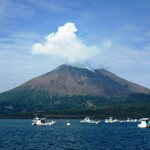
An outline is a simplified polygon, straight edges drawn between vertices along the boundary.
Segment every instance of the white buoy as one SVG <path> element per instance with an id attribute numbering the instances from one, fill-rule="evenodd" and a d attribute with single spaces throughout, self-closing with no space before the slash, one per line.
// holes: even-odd
<path id="1" fill-rule="evenodd" d="M 67 120 L 67 121 L 66 125 L 69 126 L 72 124 Z"/>

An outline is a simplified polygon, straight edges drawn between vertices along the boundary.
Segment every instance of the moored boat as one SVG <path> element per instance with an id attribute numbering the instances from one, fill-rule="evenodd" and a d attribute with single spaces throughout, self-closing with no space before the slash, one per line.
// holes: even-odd
<path id="1" fill-rule="evenodd" d="M 139 123 L 138 126 L 140 128 L 150 128 L 150 118 L 143 118 L 138 121 L 141 121 L 140 125 Z"/>
<path id="2" fill-rule="evenodd" d="M 139 120 L 135 119 L 127 118 L 126 122 L 137 122 Z"/>
<path id="3" fill-rule="evenodd" d="M 109 119 L 105 119 L 105 123 L 111 123 L 118 122 L 118 119 L 113 119 L 113 117 L 109 117 Z"/>
<path id="4" fill-rule="evenodd" d="M 100 123 L 100 120 L 97 121 L 93 120 L 92 120 L 88 117 L 85 118 L 79 122 L 82 123 L 91 123 L 96 124 Z"/>
<path id="5" fill-rule="evenodd" d="M 51 126 L 55 124 L 56 122 L 57 121 L 53 121 L 53 120 L 49 122 L 48 121 L 47 123 L 45 118 L 41 118 L 35 117 L 32 121 L 32 125 L 37 126 Z"/>

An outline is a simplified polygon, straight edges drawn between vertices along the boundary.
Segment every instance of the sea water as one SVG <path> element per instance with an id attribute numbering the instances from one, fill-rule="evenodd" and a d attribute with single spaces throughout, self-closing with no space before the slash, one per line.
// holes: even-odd
<path id="1" fill-rule="evenodd" d="M 13 119 L 15 120 L 7 119 L 0 119 L 0 150 L 150 150 L 150 128 L 144 129 L 138 128 L 137 125 L 139 123 L 115 123 L 109 124 L 102 122 L 98 124 L 81 124 L 79 120 L 68 120 L 71 124 L 70 126 L 66 126 L 67 120 L 60 120 L 62 119 L 55 120 L 58 122 L 53 126 L 32 126 L 31 124 L 32 120 L 28 119 L 28 120 L 21 119 L 19 120 Z"/>

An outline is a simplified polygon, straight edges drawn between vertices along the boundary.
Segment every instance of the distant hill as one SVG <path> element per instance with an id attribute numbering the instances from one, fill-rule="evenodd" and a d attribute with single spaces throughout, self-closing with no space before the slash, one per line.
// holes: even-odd
<path id="1" fill-rule="evenodd" d="M 43 75 L 35 78 L 9 91 L 0 94 L 0 111 L 1 115 L 7 116 L 12 116 L 16 113 L 16 116 L 23 114 L 24 115 L 33 115 L 37 113 L 39 114 L 41 113 L 55 115 L 73 115 L 77 116 L 84 115 L 94 115 L 102 117 L 110 115 L 114 115 L 119 117 L 128 116 L 126 115 L 135 116 L 150 115 L 150 113 L 148 110 L 150 107 L 150 89 L 144 87 L 134 83 L 127 81 L 104 69 L 97 69 L 79 68 L 67 65 L 62 65 L 57 68 Z M 115 115 L 116 111 L 118 113 Z M 120 109 L 120 115 L 119 111 Z"/>

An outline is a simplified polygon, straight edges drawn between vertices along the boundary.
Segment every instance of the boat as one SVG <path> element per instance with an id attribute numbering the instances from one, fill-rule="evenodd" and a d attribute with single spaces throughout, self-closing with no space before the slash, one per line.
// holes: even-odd
<path id="1" fill-rule="evenodd" d="M 105 119 L 105 123 L 111 123 L 118 122 L 118 119 L 113 119 L 113 117 L 109 117 L 109 119 Z"/>
<path id="2" fill-rule="evenodd" d="M 141 128 L 150 128 L 150 118 L 143 118 L 138 121 L 141 121 L 139 125 L 138 123 L 138 127 Z"/>
<path id="3" fill-rule="evenodd" d="M 53 121 L 53 120 L 49 122 L 48 121 L 47 123 L 45 118 L 41 118 L 35 117 L 32 121 L 32 125 L 35 126 L 51 126 L 55 124 L 56 122 L 57 121 Z"/>
<path id="4" fill-rule="evenodd" d="M 126 122 L 137 122 L 139 120 L 135 119 L 127 118 Z"/>
<path id="5" fill-rule="evenodd" d="M 99 119 L 98 121 L 92 120 L 88 117 L 87 117 L 85 118 L 79 122 L 82 123 L 90 123 L 97 124 L 101 121 Z"/>

